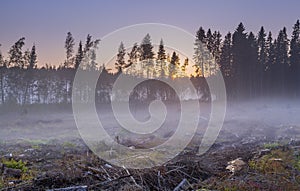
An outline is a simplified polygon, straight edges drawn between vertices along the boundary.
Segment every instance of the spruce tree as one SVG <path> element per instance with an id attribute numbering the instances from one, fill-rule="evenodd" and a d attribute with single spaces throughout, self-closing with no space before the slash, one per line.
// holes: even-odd
<path id="1" fill-rule="evenodd" d="M 123 42 L 121 42 L 119 46 L 118 51 L 117 57 L 115 65 L 117 70 L 119 71 L 117 72 L 122 72 L 122 71 L 125 67 L 126 66 L 125 57 L 126 54 L 125 49 Z"/>
<path id="2" fill-rule="evenodd" d="M 260 31 L 259 31 L 257 40 L 258 50 L 258 61 L 260 65 L 265 66 L 266 64 L 267 59 L 266 42 L 266 35 L 265 31 L 263 27 L 261 27 Z"/>
<path id="3" fill-rule="evenodd" d="M 206 43 L 206 38 L 205 31 L 201 26 L 198 31 L 196 33 L 196 40 L 198 40 L 203 43 Z"/>
<path id="4" fill-rule="evenodd" d="M 72 36 L 71 32 L 68 32 L 67 35 L 65 42 L 66 56 L 66 60 L 64 64 L 64 67 L 69 68 L 69 67 L 73 67 L 73 59 L 72 59 L 74 51 L 74 45 L 75 45 L 73 36 Z"/>
<path id="5" fill-rule="evenodd" d="M 85 45 L 83 51 L 83 61 L 82 59 L 83 65 L 83 69 L 85 69 L 93 71 L 97 69 L 96 56 L 96 50 L 98 49 L 98 45 L 99 45 L 100 41 L 99 39 L 93 40 L 92 41 L 92 36 L 88 34 L 87 37 Z"/>
<path id="6" fill-rule="evenodd" d="M 37 57 L 35 45 L 33 45 L 31 50 L 29 54 L 28 60 L 28 64 L 27 68 L 25 72 L 24 81 L 24 87 L 23 85 L 24 90 L 23 101 L 22 99 L 23 104 L 31 103 L 32 100 L 28 99 L 29 98 L 32 91 L 33 81 L 34 80 L 33 75 L 33 70 L 36 66 L 37 61 Z"/>
<path id="7" fill-rule="evenodd" d="M 298 85 L 300 80 L 300 24 L 298 19 L 297 21 L 293 27 L 293 29 L 290 46 L 290 71 L 291 69 L 290 81 L 291 85 L 290 86 L 292 91 L 296 93 L 296 95 L 299 94 L 300 89 Z"/>
<path id="8" fill-rule="evenodd" d="M 257 79 L 257 85 L 260 93 L 262 93 L 263 90 L 264 76 L 266 68 L 267 60 L 267 55 L 266 38 L 266 34 L 263 26 L 262 26 L 258 34 L 257 42 L 258 52 L 258 60 L 256 69 Z"/>
<path id="9" fill-rule="evenodd" d="M 22 37 L 10 48 L 9 53 L 9 66 L 13 67 L 17 67 L 22 68 L 23 64 L 24 66 L 24 61 L 23 57 L 22 48 L 25 44 L 25 39 L 26 38 Z"/>
<path id="10" fill-rule="evenodd" d="M 206 36 L 206 45 L 208 50 L 212 53 L 213 49 L 214 41 L 213 33 L 212 35 L 211 29 L 208 29 Z"/>
<path id="11" fill-rule="evenodd" d="M 35 45 L 33 45 L 30 53 L 29 65 L 29 69 L 34 69 L 36 66 L 37 62 L 37 58 L 36 49 Z"/>
<path id="12" fill-rule="evenodd" d="M 166 59 L 166 54 L 164 46 L 163 40 L 161 39 L 158 52 L 157 53 L 157 61 L 156 65 L 157 65 L 156 69 L 157 71 L 158 77 L 165 77 L 166 73 L 165 69 Z"/>
<path id="13" fill-rule="evenodd" d="M 75 60 L 75 66 L 74 66 L 76 70 L 77 70 L 82 62 L 84 56 L 82 47 L 82 43 L 80 40 L 79 44 L 78 49 Z"/>
<path id="14" fill-rule="evenodd" d="M 141 67 L 145 70 L 145 74 L 147 78 L 153 77 L 154 67 L 153 59 L 154 57 L 153 46 L 151 42 L 151 38 L 149 34 L 147 34 L 143 39 L 140 46 L 140 59 L 142 62 L 142 66 Z"/>
<path id="15" fill-rule="evenodd" d="M 169 64 L 169 75 L 172 79 L 173 78 L 177 77 L 178 67 L 179 69 L 180 63 L 179 56 L 177 55 L 175 51 L 172 54 L 170 63 Z"/>
<path id="16" fill-rule="evenodd" d="M 204 71 L 206 70 L 205 63 L 205 54 L 207 54 L 209 53 L 206 45 L 206 35 L 204 30 L 201 26 L 198 31 L 196 33 L 196 37 L 194 45 L 194 53 L 193 58 L 195 62 L 195 65 L 193 66 L 195 69 L 195 76 L 200 77 L 198 76 L 204 77 L 206 72 Z"/>
<path id="17" fill-rule="evenodd" d="M 289 64 L 288 61 L 288 53 L 289 43 L 286 31 L 286 30 L 285 26 L 279 33 L 277 39 L 276 48 L 275 46 L 276 56 L 276 62 L 274 74 L 273 73 L 274 82 L 277 82 L 276 85 L 278 87 L 277 92 L 281 96 L 285 94 L 287 86 L 287 76 Z"/>
<path id="18" fill-rule="evenodd" d="M 153 59 L 154 56 L 152 43 L 151 42 L 151 38 L 149 34 L 147 34 L 142 41 L 141 46 L 140 44 L 141 58 L 140 56 L 141 61 L 146 60 Z"/>
<path id="19" fill-rule="evenodd" d="M 232 36 L 230 32 L 229 31 L 225 37 L 222 48 L 221 47 L 220 64 L 220 68 L 224 77 L 227 78 L 231 77 L 235 74 L 234 73 L 232 66 Z"/>
<path id="20" fill-rule="evenodd" d="M 137 43 L 134 43 L 133 47 L 132 47 L 130 52 L 128 54 L 127 52 L 129 59 L 128 57 L 128 62 L 127 66 L 129 68 L 126 70 L 127 74 L 136 75 L 140 75 L 137 73 L 141 72 L 136 70 L 138 70 L 137 65 L 137 63 L 139 59 L 139 48 Z"/>
<path id="21" fill-rule="evenodd" d="M 275 47 L 273 41 L 272 34 L 273 33 L 269 32 L 266 42 L 266 47 L 267 57 L 265 69 L 264 76 L 264 86 L 265 94 L 266 92 L 268 96 L 269 95 L 271 94 L 272 86 L 272 74 L 274 71 L 275 55 L 276 57 L 275 51 Z"/>
<path id="22" fill-rule="evenodd" d="M 245 80 L 248 87 L 246 87 L 246 93 L 249 95 L 245 95 L 252 98 L 260 95 L 262 90 L 262 77 L 263 67 L 261 67 L 258 63 L 258 52 L 257 41 L 253 33 L 251 32 L 250 32 L 247 39 L 248 45 L 246 48 L 248 53 L 245 61 L 246 63 L 244 67 L 247 66 L 247 72 L 245 69 L 244 74 L 246 76 Z"/>
<path id="23" fill-rule="evenodd" d="M 247 33 L 245 33 L 245 29 L 243 24 L 241 23 L 240 23 L 237 28 L 235 32 L 233 33 L 232 46 L 232 50 L 233 60 L 232 65 L 233 63 L 233 68 L 235 68 L 234 79 L 234 83 L 236 83 L 236 92 L 240 94 L 237 96 L 241 96 L 244 97 L 245 95 L 249 95 L 249 91 L 248 93 L 247 91 L 249 87 L 248 80 L 249 70 L 247 61 L 248 49 Z"/>
<path id="24" fill-rule="evenodd" d="M 221 45 L 222 41 L 221 37 L 222 37 L 219 31 L 215 31 L 213 34 L 213 39 L 212 54 L 214 57 L 216 61 L 217 64 L 218 62 L 218 65 L 220 61 Z"/>
<path id="25" fill-rule="evenodd" d="M 161 39 L 158 52 L 157 55 L 157 60 L 162 61 L 164 61 L 166 59 L 166 55 L 164 46 L 163 39 Z"/>

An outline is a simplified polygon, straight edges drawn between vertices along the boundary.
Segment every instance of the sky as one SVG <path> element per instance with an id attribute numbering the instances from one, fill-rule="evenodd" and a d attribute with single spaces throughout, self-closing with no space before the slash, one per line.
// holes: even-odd
<path id="1" fill-rule="evenodd" d="M 206 29 L 219 30 L 223 36 L 229 31 L 233 32 L 237 26 L 241 21 L 245 25 L 246 31 L 253 31 L 256 35 L 262 24 L 266 31 L 271 31 L 275 36 L 285 25 L 290 35 L 293 26 L 297 19 L 300 19 L 300 0 L 249 0 L 245 1 L 241 0 L 166 0 L 153 0 L 149 1 L 137 0 L 91 0 L 87 1 L 75 0 L 1 0 L 0 5 L 0 36 L 1 52 L 6 56 L 9 49 L 19 38 L 24 37 L 26 38 L 24 49 L 30 49 L 34 43 L 37 49 L 38 59 L 40 65 L 47 63 L 53 65 L 57 65 L 61 63 L 65 60 L 65 55 L 64 42 L 66 37 L 66 33 L 70 31 L 75 39 L 76 44 L 75 51 L 77 48 L 79 40 L 85 41 L 87 34 L 91 34 L 95 38 L 100 38 L 120 28 L 135 24 L 144 23 L 160 23 L 177 26 L 193 34 L 194 34 L 201 25 Z"/>

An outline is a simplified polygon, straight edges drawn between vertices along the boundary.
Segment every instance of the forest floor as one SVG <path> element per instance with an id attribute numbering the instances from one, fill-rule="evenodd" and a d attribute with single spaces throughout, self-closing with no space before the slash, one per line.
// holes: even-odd
<path id="1" fill-rule="evenodd" d="M 297 104 L 283 104 L 274 106 L 274 104 L 248 104 L 231 105 L 227 112 L 225 122 L 216 142 L 205 154 L 198 156 L 196 152 L 199 146 L 192 143 L 176 157 L 165 164 L 148 169 L 129 169 L 111 164 L 94 155 L 81 139 L 78 132 L 71 112 L 65 111 L 56 112 L 50 111 L 30 111 L 26 114 L 13 112 L 0 114 L 0 190 L 118 190 L 217 190 L 221 191 L 250 190 L 299 190 L 300 186 L 300 126 L 298 114 L 300 109 Z"/>

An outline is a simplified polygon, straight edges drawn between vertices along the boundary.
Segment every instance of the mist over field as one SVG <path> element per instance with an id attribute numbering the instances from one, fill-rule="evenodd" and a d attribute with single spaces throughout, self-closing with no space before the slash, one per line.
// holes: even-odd
<path id="1" fill-rule="evenodd" d="M 300 120 L 298 115 L 300 111 L 300 101 L 296 100 L 278 99 L 262 99 L 254 101 L 249 101 L 231 102 L 227 105 L 224 123 L 218 140 L 223 141 L 222 137 L 226 135 L 231 138 L 225 141 L 276 141 L 281 140 L 290 141 L 299 139 L 299 128 Z M 33 140 L 50 141 L 54 140 L 65 141 L 80 139 L 80 137 L 70 105 L 66 107 L 54 106 L 30 106 L 26 107 L 26 113 L 24 113 L 24 108 L 20 107 L 10 108 L 3 108 L 1 111 L 0 137 L 2 141 Z M 176 129 L 179 121 L 181 112 L 180 103 L 167 103 L 167 116 L 162 126 L 156 131 L 149 136 L 153 138 L 154 142 L 163 139 L 169 138 Z M 99 118 L 103 126 L 112 137 L 118 136 L 125 141 L 129 141 L 130 133 L 125 133 L 117 122 L 109 105 L 104 104 L 97 106 Z M 199 142 L 207 127 L 208 121 L 210 118 L 210 103 L 202 102 L 200 105 L 199 123 L 195 141 Z M 150 117 L 148 105 L 136 104 L 134 109 L 131 105 L 132 115 L 139 121 L 147 121 Z M 133 139 L 131 144 L 134 144 L 135 139 L 140 140 L 139 136 L 133 134 L 131 138 Z"/>
<path id="2" fill-rule="evenodd" d="M 79 191 L 97 190 L 120 191 L 166 191 L 173 190 L 222 191 L 279 190 L 298 191 L 300 187 L 300 39 L 299 3 L 284 1 L 227 1 L 222 3 L 215 1 L 200 2 L 170 1 L 157 2 L 135 1 L 97 1 L 81 2 L 77 1 L 35 2 L 14 1 L 1 2 L 0 9 L 1 34 L 0 39 L 0 191 L 16 190 Z"/>

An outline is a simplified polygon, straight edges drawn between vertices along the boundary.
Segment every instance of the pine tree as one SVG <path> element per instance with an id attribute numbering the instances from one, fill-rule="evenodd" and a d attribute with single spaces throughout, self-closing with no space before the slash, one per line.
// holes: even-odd
<path id="1" fill-rule="evenodd" d="M 261 66 L 265 66 L 266 64 L 267 58 L 266 41 L 266 35 L 265 31 L 263 27 L 261 27 L 260 31 L 259 31 L 257 40 L 258 50 L 259 54 L 258 52 L 258 61 Z"/>
<path id="2" fill-rule="evenodd" d="M 180 61 L 179 57 L 176 53 L 175 50 L 172 54 L 171 60 L 169 64 L 169 76 L 172 78 L 176 78 L 178 73 L 178 69 L 180 65 Z"/>
<path id="3" fill-rule="evenodd" d="M 210 75 L 211 75 L 215 74 L 218 69 L 218 65 L 220 61 L 221 42 L 221 36 L 220 32 L 214 31 L 213 35 L 212 33 L 211 35 L 210 29 L 207 34 L 207 47 L 213 57 L 213 58 L 210 62 L 209 69 Z"/>
<path id="4" fill-rule="evenodd" d="M 264 76 L 264 86 L 265 92 L 269 95 L 271 94 L 272 84 L 272 73 L 275 71 L 273 70 L 274 66 L 276 53 L 275 52 L 275 47 L 273 41 L 272 34 L 273 33 L 269 32 L 266 42 L 266 47 L 267 57 L 265 69 Z"/>
<path id="5" fill-rule="evenodd" d="M 127 74 L 135 75 L 139 75 L 140 69 L 137 68 L 137 63 L 139 59 L 139 48 L 137 43 L 134 43 L 134 44 L 130 52 L 128 53 L 127 53 L 129 58 L 128 59 L 128 66 L 127 71 L 126 69 Z"/>
<path id="6" fill-rule="evenodd" d="M 26 38 L 22 37 L 11 47 L 8 54 L 9 60 L 8 64 L 9 70 L 8 68 L 6 76 L 7 78 L 6 83 L 8 84 L 7 91 L 8 102 L 14 104 L 22 103 L 23 99 L 22 97 L 24 94 L 23 95 L 24 83 L 24 74 L 23 70 L 25 66 L 25 62 L 23 54 L 22 49 L 25 44 L 25 39 Z"/>
<path id="7" fill-rule="evenodd" d="M 93 71 L 97 69 L 96 56 L 96 50 L 98 49 L 98 45 L 99 45 L 100 41 L 99 39 L 93 40 L 92 41 L 92 36 L 88 34 L 87 37 L 85 45 L 83 52 L 83 60 L 82 58 L 83 65 L 83 69 L 87 69 L 88 70 Z"/>
<path id="8" fill-rule="evenodd" d="M 267 71 L 271 69 L 271 68 L 274 63 L 275 58 L 273 57 L 275 56 L 274 53 L 274 48 L 273 39 L 271 31 L 268 34 L 268 36 L 266 42 L 266 47 L 267 57 L 266 66 L 265 70 Z"/>
<path id="9" fill-rule="evenodd" d="M 266 68 L 268 55 L 267 54 L 266 35 L 265 31 L 263 27 L 261 27 L 260 31 L 259 31 L 257 40 L 258 54 L 258 64 L 256 68 L 256 73 L 257 78 L 256 78 L 259 92 L 262 93 L 263 89 L 264 89 L 263 85 L 264 81 L 264 76 Z"/>
<path id="10" fill-rule="evenodd" d="M 116 61 L 115 65 L 117 70 L 119 71 L 117 72 L 122 72 L 122 71 L 125 67 L 126 66 L 125 57 L 126 54 L 125 49 L 123 42 L 121 42 L 119 48 L 118 47 L 118 52 Z"/>
<path id="11" fill-rule="evenodd" d="M 277 38 L 275 50 L 276 54 L 276 58 L 275 69 L 273 78 L 274 82 L 277 82 L 276 85 L 278 88 L 277 94 L 278 93 L 282 96 L 286 91 L 288 67 L 289 66 L 288 59 L 288 48 L 289 44 L 286 31 L 286 30 L 285 26 L 279 33 Z M 275 83 L 274 86 L 275 88 Z"/>
<path id="12" fill-rule="evenodd" d="M 146 60 L 153 59 L 154 56 L 152 43 L 151 42 L 151 38 L 149 34 L 147 34 L 142 41 L 141 46 L 140 44 L 141 58 L 140 56 L 141 61 Z"/>
<path id="13" fill-rule="evenodd" d="M 247 51 L 248 53 L 246 61 L 247 61 L 245 65 L 247 64 L 247 71 L 245 71 L 244 75 L 248 75 L 246 77 L 246 82 L 249 87 L 246 88 L 249 97 L 254 97 L 259 96 L 262 90 L 262 75 L 263 67 L 261 67 L 258 63 L 258 52 L 257 41 L 253 33 L 251 32 L 250 32 L 247 39 L 248 44 Z"/>
<path id="14" fill-rule="evenodd" d="M 88 69 L 92 71 L 96 71 L 98 68 L 98 63 L 96 61 L 96 51 L 98 48 L 98 44 L 99 46 L 100 41 L 101 40 L 97 39 L 93 41 L 93 45 L 90 51 L 90 61 L 91 59 L 89 66 L 88 64 Z"/>
<path id="15" fill-rule="evenodd" d="M 64 67 L 69 68 L 69 67 L 73 67 L 73 59 L 72 59 L 74 51 L 74 45 L 75 45 L 73 36 L 72 36 L 71 32 L 68 32 L 67 35 L 65 42 L 66 56 L 66 60 L 64 64 Z"/>
<path id="16" fill-rule="evenodd" d="M 216 61 L 216 63 L 219 63 L 220 62 L 221 46 L 222 41 L 221 37 L 222 37 L 219 31 L 215 31 L 213 34 L 213 41 L 212 54 L 214 57 Z"/>
<path id="17" fill-rule="evenodd" d="M 159 77 L 165 77 L 166 73 L 165 69 L 166 61 L 166 54 L 164 46 L 163 40 L 161 39 L 158 52 L 157 53 L 157 70 L 156 68 Z"/>
<path id="18" fill-rule="evenodd" d="M 140 46 L 140 60 L 143 61 L 141 66 L 144 70 L 145 68 L 145 74 L 147 78 L 153 77 L 153 73 L 154 69 L 153 67 L 154 65 L 153 60 L 154 56 L 152 43 L 151 42 L 151 38 L 149 34 L 147 34 L 142 41 L 142 42 Z"/>
<path id="19" fill-rule="evenodd" d="M 198 31 L 196 33 L 196 37 L 194 45 L 195 46 L 194 50 L 194 54 L 193 58 L 195 62 L 195 65 L 193 66 L 195 69 L 196 76 L 200 76 L 204 77 L 204 63 L 202 55 L 204 48 L 205 45 L 206 47 L 206 36 L 205 31 L 201 26 Z"/>
<path id="20" fill-rule="evenodd" d="M 212 53 L 214 44 L 214 39 L 213 35 L 211 31 L 211 29 L 208 29 L 206 36 L 206 45 L 208 50 Z"/>
<path id="21" fill-rule="evenodd" d="M 23 68 L 28 68 L 29 67 L 30 59 L 30 52 L 28 48 L 24 53 L 23 58 L 23 63 L 21 67 L 21 68 L 25 69 Z"/>
<path id="22" fill-rule="evenodd" d="M 90 61 L 90 56 L 91 50 L 93 46 L 92 36 L 89 33 L 86 38 L 86 42 L 84 46 L 83 53 L 82 65 L 82 69 L 87 69 L 89 67 Z"/>
<path id="23" fill-rule="evenodd" d="M 300 90 L 298 85 L 300 80 L 300 23 L 298 19 L 293 28 L 293 29 L 290 46 L 290 71 L 291 69 L 290 81 L 291 85 L 290 86 L 292 90 L 292 91 L 296 93 L 296 95 L 300 93 L 299 92 Z"/>
<path id="24" fill-rule="evenodd" d="M 198 40 L 203 43 L 206 43 L 206 38 L 205 31 L 201 26 L 198 31 L 196 33 L 196 40 Z"/>
<path id="25" fill-rule="evenodd" d="M 89 34 L 87 36 L 85 45 L 84 49 L 83 53 L 84 51 L 84 54 L 87 54 L 93 46 L 92 36 Z"/>
<path id="26" fill-rule="evenodd" d="M 213 57 L 212 59 L 211 54 L 206 45 L 206 44 L 197 38 L 196 39 L 194 46 L 194 53 L 193 58 L 195 62 L 195 65 L 193 66 L 195 69 L 196 76 L 206 77 L 210 75 L 212 72 L 210 69 L 212 65 L 215 66 L 215 62 L 213 62 Z"/>
<path id="27" fill-rule="evenodd" d="M 22 48 L 25 44 L 25 39 L 26 38 L 22 37 L 10 48 L 9 53 L 9 66 L 13 67 L 17 67 L 22 68 L 24 65 L 24 61 L 23 57 Z"/>
<path id="28" fill-rule="evenodd" d="M 37 57 L 35 45 L 33 45 L 31 50 L 29 54 L 28 63 L 27 70 L 26 68 L 24 79 L 24 91 L 23 100 L 23 104 L 27 104 L 28 102 L 28 98 L 32 89 L 33 83 L 33 70 L 36 66 L 37 61 Z"/>
<path id="29" fill-rule="evenodd" d="M 163 39 L 161 39 L 158 52 L 157 55 L 157 60 L 162 61 L 166 60 L 166 55 L 164 46 Z"/>
<path id="30" fill-rule="evenodd" d="M 235 74 L 234 73 L 232 66 L 232 36 L 230 32 L 225 36 L 225 37 L 222 48 L 221 47 L 220 64 L 220 68 L 222 72 L 225 77 L 226 78 L 231 77 Z"/>
<path id="31" fill-rule="evenodd" d="M 75 69 L 77 70 L 82 62 L 84 56 L 82 47 L 82 43 L 80 40 L 78 50 L 76 55 L 75 62 Z"/>
<path id="32" fill-rule="evenodd" d="M 36 66 L 37 62 L 37 58 L 36 49 L 35 45 L 33 45 L 30 53 L 30 57 L 29 62 L 30 60 L 29 65 L 29 69 L 34 69 Z"/>
<path id="33" fill-rule="evenodd" d="M 245 31 L 244 24 L 240 23 L 237 28 L 235 32 L 233 33 L 232 44 L 232 50 L 233 60 L 232 64 L 235 69 L 234 78 L 234 83 L 236 83 L 236 91 L 238 91 L 240 97 L 243 96 L 249 96 L 249 92 L 247 92 L 249 87 L 248 81 L 249 69 L 247 57 L 248 53 L 247 51 L 248 47 L 247 37 L 247 33 L 243 32 Z"/>

